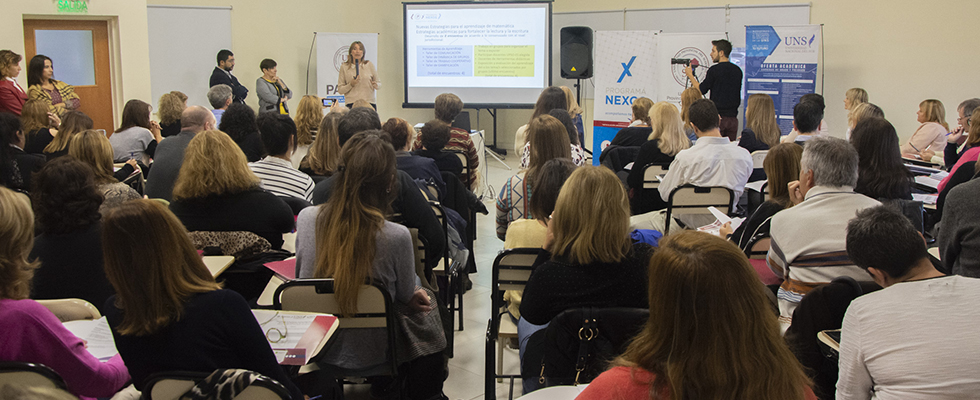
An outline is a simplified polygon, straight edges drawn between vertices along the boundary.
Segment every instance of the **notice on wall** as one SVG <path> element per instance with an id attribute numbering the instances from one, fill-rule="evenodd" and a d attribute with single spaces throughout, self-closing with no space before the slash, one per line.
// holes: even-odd
<path id="1" fill-rule="evenodd" d="M 775 106 L 778 122 L 783 135 L 789 134 L 793 128 L 793 109 L 803 95 L 815 92 L 820 46 L 820 25 L 776 26 L 764 25 L 746 26 L 746 54 L 744 70 L 746 78 L 746 95 L 759 93 L 771 95 Z"/>

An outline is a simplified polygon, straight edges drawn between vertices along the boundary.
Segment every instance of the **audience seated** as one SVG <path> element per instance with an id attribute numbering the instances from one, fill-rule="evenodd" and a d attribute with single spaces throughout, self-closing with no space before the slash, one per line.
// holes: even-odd
<path id="1" fill-rule="evenodd" d="M 691 146 L 695 143 L 697 139 L 693 126 L 690 122 L 689 115 L 690 106 L 696 101 L 705 98 L 698 88 L 691 87 L 684 90 L 681 94 L 681 117 L 684 124 L 685 135 L 689 138 Z"/>
<path id="2" fill-rule="evenodd" d="M 415 131 L 404 119 L 393 117 L 386 121 L 382 129 L 389 137 L 392 145 L 396 150 L 397 169 L 406 172 L 415 180 L 422 181 L 424 185 L 432 184 L 438 190 L 437 199 L 440 200 L 444 198 L 446 191 L 446 184 L 435 161 L 431 158 L 415 155 L 409 151 L 415 135 Z M 454 154 L 449 155 L 455 158 Z"/>
<path id="3" fill-rule="evenodd" d="M 15 115 L 8 112 L 0 112 L 0 185 L 12 189 L 27 191 L 32 190 L 32 175 L 41 169 L 45 162 L 44 156 L 36 154 L 28 154 L 23 150 L 25 139 L 20 120 Z"/>
<path id="4" fill-rule="evenodd" d="M 445 171 L 453 174 L 461 180 L 465 178 L 462 173 L 464 167 L 462 162 L 455 153 L 448 151 L 443 151 L 450 137 L 451 126 L 439 120 L 433 120 L 428 122 L 423 126 L 420 136 L 421 138 L 422 148 L 413 152 L 412 154 L 432 159 L 440 171 Z"/>
<path id="5" fill-rule="evenodd" d="M 893 125 L 883 118 L 872 117 L 864 119 L 856 125 L 849 140 L 859 155 L 858 178 L 854 191 L 875 199 L 884 200 L 900 199 L 911 200 L 911 189 L 913 181 L 913 176 L 909 169 L 903 164 L 898 147 L 898 137 Z"/>
<path id="6" fill-rule="evenodd" d="M 524 366 L 539 366 L 541 357 L 538 341 L 544 339 L 542 330 L 556 316 L 564 310 L 582 307 L 647 307 L 647 267 L 653 248 L 645 243 L 633 244 L 629 234 L 629 207 L 627 195 L 619 179 L 608 168 L 585 166 L 576 169 L 563 186 L 556 202 L 553 214 L 548 222 L 548 234 L 533 267 L 533 271 L 526 285 L 520 307 L 521 318 L 518 322 L 518 334 L 520 342 L 523 377 L 537 376 L 540 368 L 524 368 Z M 537 383 L 536 379 L 524 379 L 525 393 L 533 389 Z"/>
<path id="7" fill-rule="evenodd" d="M 468 132 L 463 129 L 450 126 L 450 138 L 443 150 L 463 152 L 467 157 L 469 165 L 469 177 L 466 179 L 461 179 L 464 183 L 468 181 L 470 185 L 469 189 L 472 190 L 478 187 L 481 177 L 478 169 L 480 164 L 477 149 L 470 136 L 470 132 Z M 447 124 L 451 125 L 462 109 L 464 105 L 460 98 L 454 94 L 450 93 L 443 93 L 436 97 L 434 101 L 434 112 L 435 118 Z M 414 149 L 418 150 L 422 148 L 421 137 L 416 137 L 414 144 Z"/>
<path id="8" fill-rule="evenodd" d="M 301 99 L 297 107 L 295 121 L 297 131 L 296 140 L 296 147 L 291 160 L 294 167 L 298 169 L 302 159 L 304 159 L 316 137 L 318 129 L 324 116 L 324 107 L 319 97 L 314 95 L 304 95 Z"/>
<path id="9" fill-rule="evenodd" d="M 825 102 L 822 95 L 814 93 L 810 93 L 800 97 L 797 105 L 808 102 L 812 104 L 804 109 L 805 114 L 810 115 L 810 119 L 818 115 L 811 131 L 804 131 L 795 125 L 793 130 L 787 135 L 780 139 L 780 143 L 797 143 L 801 144 L 814 136 L 825 136 L 829 135 L 829 128 L 824 120 Z M 794 105 L 794 121 L 796 118 L 796 110 Z M 804 122 L 804 125 L 809 126 L 811 122 Z M 808 135 L 801 138 L 798 135 Z"/>
<path id="10" fill-rule="evenodd" d="M 791 323 L 793 312 L 802 297 L 820 283 L 826 283 L 839 276 L 849 276 L 859 281 L 866 281 L 870 278 L 847 257 L 843 235 L 847 223 L 859 210 L 880 204 L 878 201 L 853 191 L 858 179 L 858 153 L 846 140 L 830 137 L 818 137 L 809 140 L 804 149 L 801 160 L 800 179 L 789 184 L 789 197 L 794 206 L 773 216 L 771 222 L 771 245 L 767 258 L 768 265 L 776 275 L 784 280 L 778 291 L 780 318 L 784 330 Z"/>
<path id="11" fill-rule="evenodd" d="M 77 111 L 67 111 L 61 118 L 61 123 L 56 137 L 43 149 L 43 154 L 49 162 L 54 159 L 68 154 L 68 147 L 73 137 L 77 134 L 86 130 L 93 129 L 93 122 L 91 118 L 82 112 Z"/>
<path id="12" fill-rule="evenodd" d="M 753 238 L 761 234 L 768 236 L 771 228 L 770 224 L 774 215 L 781 211 L 793 206 L 788 187 L 789 183 L 798 179 L 800 175 L 800 163 L 803 150 L 800 146 L 792 143 L 780 143 L 770 149 L 764 161 L 764 168 L 768 177 L 768 187 L 770 198 L 757 207 L 733 233 L 729 222 L 719 230 L 723 237 L 730 235 L 729 239 L 745 251 Z"/>
<path id="13" fill-rule="evenodd" d="M 971 125 L 971 121 L 974 111 L 980 107 L 980 98 L 972 98 L 964 101 L 960 103 L 957 109 L 958 115 L 956 128 L 946 136 L 947 142 L 946 146 L 943 152 L 944 163 L 947 168 L 956 164 L 964 153 L 979 144 L 977 140 L 970 141 L 968 135 Z"/>
<path id="14" fill-rule="evenodd" d="M 103 255 L 101 247 L 101 226 L 100 217 L 103 201 L 95 174 L 83 163 L 71 157 L 62 157 L 49 163 L 37 174 L 35 190 L 31 192 L 39 234 L 35 239 L 29 259 L 40 261 L 41 265 L 35 272 L 31 297 L 36 299 L 81 298 L 100 308 L 114 292 L 103 272 Z"/>
<path id="15" fill-rule="evenodd" d="M 172 91 L 162 95 L 158 102 L 157 114 L 161 131 L 161 136 L 165 138 L 178 134 L 181 130 L 181 125 L 180 118 L 183 112 L 187 107 L 186 102 L 188 97 L 183 93 L 179 91 Z"/>
<path id="16" fill-rule="evenodd" d="M 528 142 L 531 143 L 529 164 L 527 169 L 521 171 L 511 177 L 502 187 L 496 201 L 496 234 L 499 239 L 505 240 L 507 228 L 511 222 L 520 218 L 530 219 L 535 218 L 530 212 L 528 201 L 531 195 L 531 186 L 527 183 L 532 180 L 543 164 L 554 158 L 570 158 L 570 146 L 566 129 L 560 121 L 549 115 L 542 115 L 533 119 L 527 128 L 528 136 Z"/>
<path id="17" fill-rule="evenodd" d="M 218 84 L 211 87 L 207 93 L 208 100 L 212 108 L 211 112 L 214 116 L 216 120 L 216 125 L 220 125 L 223 113 L 225 112 L 232 103 L 233 95 L 231 87 L 226 84 Z"/>
<path id="18" fill-rule="evenodd" d="M 921 124 L 909 139 L 907 143 L 901 146 L 901 151 L 902 155 L 908 157 L 921 156 L 924 151 L 928 150 L 932 152 L 940 151 L 944 149 L 946 145 L 946 135 L 950 129 L 945 121 L 945 107 L 941 101 L 934 99 L 927 99 L 920 103 L 917 115 L 917 121 Z"/>
<path id="19" fill-rule="evenodd" d="M 941 208 L 942 216 L 942 223 L 939 230 L 938 241 L 942 262 L 947 272 L 958 275 L 980 278 L 980 228 L 980 209 L 978 209 L 976 200 L 980 194 L 980 179 L 973 178 L 950 189 Z M 969 168 L 970 163 L 965 163 L 958 171 L 957 176 L 971 171 L 963 168 Z M 980 174 L 976 167 L 980 162 L 974 162 L 974 177 Z"/>
<path id="20" fill-rule="evenodd" d="M 967 124 L 968 128 L 967 130 L 968 134 L 964 144 L 964 150 L 958 154 L 955 153 L 955 145 L 951 150 L 947 144 L 948 151 L 956 154 L 956 161 L 951 165 L 947 163 L 946 167 L 950 174 L 941 180 L 937 188 L 939 191 L 943 191 L 950 181 L 952 176 L 965 164 L 969 162 L 976 162 L 980 153 L 980 108 L 976 108 L 971 115 Z"/>
<path id="21" fill-rule="evenodd" d="M 358 107 L 351 110 L 344 115 L 338 123 L 338 142 L 342 148 L 348 140 L 355 134 L 363 131 L 372 130 L 381 130 L 382 126 L 380 118 L 375 110 L 369 107 Z"/>
<path id="22" fill-rule="evenodd" d="M 248 369 L 274 379 L 286 387 L 294 399 L 305 398 L 279 365 L 259 324 L 245 300 L 238 293 L 221 289 L 197 253 L 181 223 L 160 202 L 149 200 L 133 200 L 111 211 L 104 217 L 103 236 L 106 275 L 117 293 L 105 302 L 105 317 L 112 328 L 115 344 L 131 374 L 136 388 L 142 390 L 152 374 L 177 371 L 209 373 L 220 368 Z M 228 138 L 227 146 L 236 146 Z"/>
<path id="23" fill-rule="evenodd" d="M 94 130 L 87 130 L 76 135 L 69 146 L 69 155 L 90 167 L 94 173 L 95 181 L 104 200 L 98 211 L 103 213 L 109 209 L 117 206 L 125 201 L 142 197 L 135 189 L 121 182 L 119 178 L 124 179 L 136 169 L 136 160 L 127 160 L 126 167 L 119 170 L 121 174 L 113 175 L 112 146 L 102 133 Z"/>
<path id="24" fill-rule="evenodd" d="M 529 123 L 518 128 L 515 135 L 515 153 L 522 156 L 522 150 L 526 143 L 530 142 L 530 135 L 529 131 L 530 123 L 534 121 L 539 116 L 547 114 L 554 109 L 568 109 L 564 92 L 558 86 L 549 86 L 543 90 L 536 101 Z"/>
<path id="25" fill-rule="evenodd" d="M 654 106 L 654 102 L 648 98 L 644 97 L 640 97 L 634 101 L 631 107 L 632 113 L 632 117 L 629 126 L 620 130 L 611 141 L 610 145 L 626 146 L 640 146 L 646 143 L 651 133 L 653 124 L 651 120 L 650 110 Z"/>
<path id="26" fill-rule="evenodd" d="M 0 187 L 0 248 L 0 287 L 0 329 L 3 333 L 3 338 L 0 342 L 0 361 L 39 363 L 51 368 L 63 378 L 69 391 L 78 396 L 111 398 L 130 378 L 122 358 L 117 355 L 106 362 L 102 362 L 89 353 L 83 340 L 76 337 L 47 308 L 28 298 L 32 278 L 37 262 L 28 262 L 28 254 L 34 240 L 34 217 L 27 197 L 5 188 Z"/>
<path id="27" fill-rule="evenodd" d="M 650 164 L 656 164 L 668 166 L 673 162 L 677 153 L 690 147 L 690 143 L 685 134 L 682 120 L 676 106 L 667 102 L 659 102 L 650 109 L 648 119 L 652 121 L 651 130 L 646 142 L 640 146 L 639 152 L 628 175 L 627 181 L 631 196 L 631 210 L 634 215 L 666 208 L 667 205 L 655 190 L 643 190 L 644 168 Z"/>
<path id="28" fill-rule="evenodd" d="M 149 119 L 152 107 L 141 100 L 133 99 L 127 102 L 123 109 L 121 126 L 109 137 L 113 150 L 113 159 L 117 162 L 124 162 L 130 159 L 135 159 L 145 165 L 149 165 L 158 145 L 162 140 L 161 129 L 158 123 Z"/>
<path id="29" fill-rule="evenodd" d="M 51 129 L 55 129 L 54 133 L 57 133 L 57 125 L 54 123 L 60 123 L 60 119 L 53 114 L 49 114 L 47 105 L 42 100 L 28 100 L 24 105 L 20 116 L 22 128 L 25 135 L 25 144 L 22 149 L 25 152 L 31 154 L 42 154 L 44 149 L 54 138 Z"/>
<path id="30" fill-rule="evenodd" d="M 765 151 L 778 144 L 781 134 L 776 118 L 774 105 L 771 97 L 767 94 L 756 93 L 749 96 L 746 106 L 746 127 L 742 132 L 738 142 L 739 146 L 743 147 L 751 153 L 757 151 Z M 752 182 L 766 179 L 765 171 L 755 168 L 748 181 Z"/>
<path id="31" fill-rule="evenodd" d="M 578 142 L 577 131 L 571 118 L 567 111 L 562 109 L 553 109 L 547 114 L 557 119 L 564 125 L 569 137 L 570 147 L 571 159 L 576 166 L 581 166 L 585 164 L 585 151 Z M 525 144 L 521 154 L 521 161 L 520 168 L 526 169 L 529 163 L 530 153 L 530 141 Z M 617 172 L 622 169 L 613 169 Z M 605 151 L 602 155 L 605 156 Z"/>
<path id="32" fill-rule="evenodd" d="M 871 103 L 861 103 L 853 106 L 848 114 L 848 129 L 846 133 L 846 139 L 850 141 L 850 135 L 857 123 L 867 118 L 875 117 L 880 118 L 885 118 L 884 114 L 880 107 Z"/>
<path id="33" fill-rule="evenodd" d="M 222 124 L 215 123 L 216 128 L 230 136 L 240 148 L 246 156 L 248 162 L 254 162 L 259 160 L 267 154 L 256 124 L 256 114 L 252 108 L 242 103 L 233 103 L 222 116 Z M 186 130 L 189 126 L 185 123 L 181 129 Z"/>
<path id="34" fill-rule="evenodd" d="M 922 237 L 902 214 L 882 206 L 862 211 L 847 225 L 846 246 L 850 259 L 874 278 L 884 289 L 855 299 L 846 310 L 841 333 L 839 372 L 836 399 L 910 398 L 959 399 L 975 397 L 980 388 L 980 377 L 975 373 L 980 350 L 980 343 L 972 338 L 980 320 L 980 280 L 959 276 L 947 276 L 936 270 L 930 261 Z"/>
<path id="35" fill-rule="evenodd" d="M 294 229 L 294 215 L 289 206 L 275 195 L 260 189 L 260 179 L 250 171 L 243 153 L 227 134 L 215 130 L 208 130 L 196 134 L 189 142 L 173 191 L 173 200 L 170 204 L 170 209 L 189 231 L 249 231 L 266 239 L 274 249 L 280 249 L 283 243 L 282 234 L 290 232 Z"/>
<path id="36" fill-rule="evenodd" d="M 595 379 L 577 398 L 585 400 L 604 399 L 643 400 L 654 398 L 675 399 L 769 399 L 815 399 L 803 369 L 780 336 L 778 324 L 771 311 L 765 291 L 743 254 L 730 244 L 707 233 L 685 231 L 665 238 L 649 262 L 648 287 L 650 315 L 646 325 L 621 356 L 612 363 L 612 368 Z"/>
<path id="37" fill-rule="evenodd" d="M 560 88 L 565 94 L 566 98 L 566 102 L 568 106 L 567 110 L 573 125 L 576 129 L 577 134 L 576 139 L 573 143 L 575 143 L 582 147 L 585 140 L 584 134 L 585 130 L 582 116 L 583 110 L 575 99 L 575 95 L 569 87 L 565 86 L 560 86 Z"/>
<path id="38" fill-rule="evenodd" d="M 385 220 L 385 212 L 391 205 L 390 189 L 395 183 L 395 157 L 393 147 L 382 139 L 378 130 L 354 134 L 342 149 L 341 164 L 345 166 L 335 177 L 336 192 L 324 206 L 305 208 L 297 218 L 297 277 L 302 278 L 334 278 L 339 308 L 344 316 L 357 313 L 358 290 L 368 276 L 385 286 L 396 305 L 397 320 L 411 318 L 410 335 L 418 341 L 397 341 L 401 379 L 409 399 L 443 398 L 442 387 L 445 376 L 442 353 L 446 343 L 439 313 L 435 311 L 434 294 L 420 287 L 420 280 L 415 272 L 412 237 L 405 227 Z M 386 333 L 384 329 L 340 330 L 324 350 L 320 362 L 347 369 L 364 369 L 383 365 L 387 359 Z"/>
<path id="39" fill-rule="evenodd" d="M 182 129 L 180 133 L 167 139 L 161 143 L 155 154 L 152 170 L 147 178 L 145 194 L 150 198 L 159 198 L 172 201 L 172 192 L 183 162 L 185 150 L 196 134 L 202 131 L 214 129 L 215 123 L 213 115 L 204 107 L 193 106 L 185 109 L 181 117 Z M 225 117 L 231 117 L 231 113 Z M 225 123 L 230 121 L 226 118 Z"/>
<path id="40" fill-rule="evenodd" d="M 344 112 L 334 112 L 332 109 L 322 120 L 318 129 L 318 134 L 311 145 L 308 152 L 300 163 L 299 170 L 313 177 L 328 177 L 336 172 L 339 161 L 339 157 L 341 148 L 339 143 L 338 130 L 338 124 L 340 119 L 345 113 L 347 108 L 343 107 Z"/>
<path id="41" fill-rule="evenodd" d="M 292 119 L 287 115 L 271 113 L 263 113 L 257 118 L 257 123 L 264 146 L 269 155 L 261 160 L 247 164 L 253 173 L 260 179 L 260 187 L 265 190 L 277 196 L 284 197 L 292 197 L 312 201 L 314 182 L 310 176 L 294 168 L 290 161 L 297 144 L 297 129 Z"/>
<path id="42" fill-rule="evenodd" d="M 793 124 L 794 130 L 780 141 L 784 142 L 795 143 L 804 146 L 808 140 L 812 139 L 819 136 L 827 136 L 818 130 L 823 116 L 823 107 L 818 103 L 814 101 L 801 101 L 793 108 L 794 117 Z M 793 140 L 789 140 L 790 136 Z"/>
<path id="43" fill-rule="evenodd" d="M 713 102 L 706 98 L 693 103 L 689 112 L 689 117 L 698 137 L 697 142 L 691 148 L 678 152 L 667 173 L 659 185 L 658 190 L 663 201 L 669 201 L 669 196 L 675 188 L 689 184 L 701 187 L 721 186 L 733 189 L 736 200 L 741 195 L 753 169 L 753 162 L 748 151 L 722 136 L 719 129 L 719 114 Z"/>

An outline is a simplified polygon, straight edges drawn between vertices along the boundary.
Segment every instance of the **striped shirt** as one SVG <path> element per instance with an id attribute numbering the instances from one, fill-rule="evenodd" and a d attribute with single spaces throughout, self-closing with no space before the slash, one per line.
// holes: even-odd
<path id="1" fill-rule="evenodd" d="M 314 183 L 311 177 L 293 167 L 290 161 L 271 156 L 267 156 L 259 161 L 248 164 L 250 168 L 261 180 L 260 184 L 261 188 L 277 196 L 301 198 L 312 202 Z"/>
<path id="2" fill-rule="evenodd" d="M 833 187 L 815 186 L 807 192 L 804 202 L 775 214 L 771 220 L 771 245 L 767 259 L 769 267 L 779 277 L 784 279 L 777 294 L 783 331 L 789 326 L 795 309 L 804 295 L 817 286 L 828 283 L 839 276 L 848 276 L 860 281 L 872 281 L 871 276 L 851 262 L 846 252 L 845 236 L 847 223 L 859 210 L 879 205 L 878 201 L 854 192 L 851 187 Z"/>

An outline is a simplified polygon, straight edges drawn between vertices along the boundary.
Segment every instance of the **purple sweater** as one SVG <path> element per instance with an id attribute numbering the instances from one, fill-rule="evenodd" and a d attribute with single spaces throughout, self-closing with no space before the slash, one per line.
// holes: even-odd
<path id="1" fill-rule="evenodd" d="M 112 397 L 130 378 L 122 359 L 117 355 L 105 363 L 99 361 L 86 350 L 83 341 L 67 330 L 54 314 L 40 304 L 30 299 L 20 300 L 0 299 L 0 347 L 0 360 L 39 363 L 49 367 L 59 374 L 66 383 L 69 391 L 78 396 L 91 397 Z"/>

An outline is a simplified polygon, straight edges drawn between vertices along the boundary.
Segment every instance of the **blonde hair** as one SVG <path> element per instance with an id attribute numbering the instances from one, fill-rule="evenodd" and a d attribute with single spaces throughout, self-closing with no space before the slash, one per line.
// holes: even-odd
<path id="1" fill-rule="evenodd" d="M 778 144 L 781 136 L 781 132 L 776 120 L 774 104 L 772 99 L 768 94 L 756 93 L 749 96 L 747 101 L 746 122 L 746 126 L 753 131 L 757 139 L 770 147 L 770 148 Z"/>
<path id="2" fill-rule="evenodd" d="M 664 100 L 653 105 L 649 112 L 649 119 L 654 122 L 651 126 L 652 130 L 647 140 L 659 140 L 658 146 L 661 152 L 669 156 L 673 156 L 681 151 L 690 147 L 690 141 L 685 134 L 680 114 L 675 105 Z"/>
<path id="3" fill-rule="evenodd" d="M 43 150 L 44 153 L 53 153 L 64 150 L 68 147 L 69 143 L 76 134 L 93 128 L 93 123 L 92 119 L 82 112 L 76 110 L 66 112 L 62 117 L 62 122 L 57 135 Z"/>
<path id="4" fill-rule="evenodd" d="M 634 368 L 641 368 L 656 375 L 650 387 L 651 398 L 690 399 L 803 399 L 809 381 L 801 365 L 780 335 L 778 321 L 764 292 L 765 288 L 741 251 L 732 243 L 708 233 L 693 231 L 684 231 L 663 238 L 657 251 L 652 254 L 648 273 L 650 314 L 645 326 L 614 364 Z"/>
<path id="5" fill-rule="evenodd" d="M 690 122 L 689 115 L 689 111 L 691 106 L 695 101 L 703 98 L 702 94 L 697 88 L 692 87 L 684 90 L 681 95 L 681 117 L 682 121 L 686 124 Z"/>
<path id="6" fill-rule="evenodd" d="M 192 295 L 220 289 L 193 245 L 183 224 L 160 201 L 139 199 L 125 202 L 107 212 L 104 218 L 102 233 L 104 264 L 106 276 L 116 292 L 116 306 L 124 311 L 121 323 L 114 329 L 121 335 L 143 336 L 152 334 L 180 319 L 186 302 Z"/>
<path id="7" fill-rule="evenodd" d="M 246 157 L 238 145 L 226 133 L 216 130 L 208 130 L 196 134 L 187 145 L 182 165 L 173 190 L 173 200 L 179 200 L 205 197 L 211 195 L 219 195 L 241 193 L 258 187 L 260 180 L 248 167 Z"/>
<path id="8" fill-rule="evenodd" d="M 857 124 L 857 123 L 867 118 L 876 117 L 884 118 L 884 113 L 879 107 L 871 103 L 865 102 L 852 106 L 848 114 L 848 125 L 852 130 Z"/>
<path id="9" fill-rule="evenodd" d="M 43 101 L 33 99 L 26 101 L 22 108 L 21 116 L 22 133 L 29 134 L 35 133 L 37 130 L 49 127 L 48 110 L 47 106 Z"/>
<path id="10" fill-rule="evenodd" d="M 311 144 L 314 140 L 312 132 L 317 130 L 323 118 L 322 104 L 319 97 L 312 95 L 304 95 L 301 99 L 296 112 L 295 123 L 297 130 L 296 142 L 297 146 Z"/>
<path id="11" fill-rule="evenodd" d="M 28 198 L 24 195 L 0 186 L 0 299 L 9 299 L 18 300 L 27 298 L 30 293 L 30 284 L 34 271 L 40 264 L 36 261 L 32 262 L 28 260 L 28 255 L 33 246 L 34 238 L 34 215 Z"/>
<path id="12" fill-rule="evenodd" d="M 568 111 L 571 117 L 573 118 L 578 115 L 582 114 L 583 110 L 579 105 L 574 96 L 570 88 L 566 86 L 560 86 L 561 90 L 564 92 L 568 106 Z"/>
<path id="13" fill-rule="evenodd" d="M 629 235 L 630 229 L 629 222 L 630 214 L 629 201 L 622 183 L 612 171 L 605 167 L 581 166 L 574 171 L 562 187 L 557 199 L 552 219 L 549 225 L 554 235 L 554 240 L 548 249 L 556 259 L 561 259 L 574 264 L 589 264 L 595 262 L 612 263 L 621 261 L 629 251 L 631 245 Z"/>
<path id="14" fill-rule="evenodd" d="M 161 124 L 165 124 L 168 125 L 179 121 L 186 105 L 185 103 L 187 96 L 178 91 L 172 91 L 161 96 L 158 102 L 158 108 L 157 115 Z"/>
<path id="15" fill-rule="evenodd" d="M 360 99 L 353 102 L 351 108 L 372 108 L 371 103 L 366 100 L 362 99 Z"/>
<path id="16" fill-rule="evenodd" d="M 940 124 L 948 131 L 949 127 L 945 120 L 945 108 L 942 102 L 936 99 L 928 99 L 921 102 L 919 106 L 923 113 L 926 122 L 935 122 Z"/>
<path id="17" fill-rule="evenodd" d="M 339 162 L 341 150 L 339 139 L 338 124 L 344 113 L 329 112 L 322 120 L 318 129 L 318 133 L 306 156 L 301 162 L 301 167 L 308 168 L 318 175 L 327 176 L 331 176 L 337 169 Z"/>
<path id="18" fill-rule="evenodd" d="M 866 103 L 870 100 L 867 92 L 862 88 L 851 88 L 846 91 L 845 96 L 846 99 L 849 100 L 850 110 L 853 110 L 856 105 Z"/>
<path id="19" fill-rule="evenodd" d="M 648 126 L 652 126 L 652 124 L 649 113 L 651 108 L 653 107 L 654 103 L 650 98 L 641 97 L 636 99 L 633 103 L 631 107 L 633 118 L 641 121 Z"/>
<path id="20" fill-rule="evenodd" d="M 69 145 L 69 155 L 86 164 L 92 167 L 94 174 L 96 184 L 105 184 L 118 182 L 112 174 L 113 168 L 113 149 L 111 144 L 107 138 L 101 133 L 95 130 L 86 130 L 76 135 Z"/>

